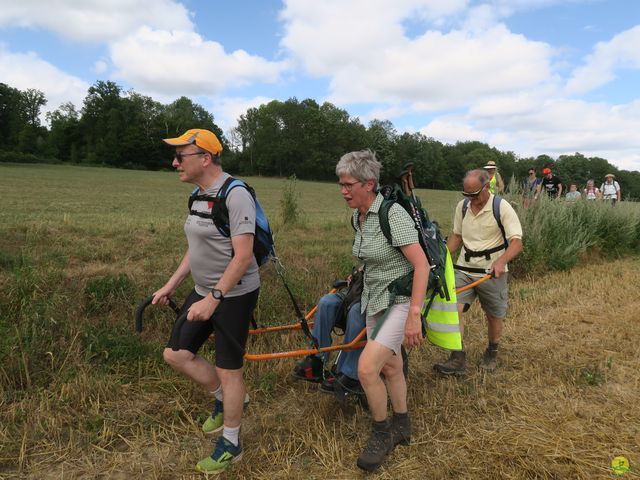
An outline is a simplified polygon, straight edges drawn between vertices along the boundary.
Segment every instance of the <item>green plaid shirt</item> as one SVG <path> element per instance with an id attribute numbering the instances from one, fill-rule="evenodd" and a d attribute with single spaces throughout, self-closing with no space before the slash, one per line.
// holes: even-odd
<path id="1" fill-rule="evenodd" d="M 357 209 L 353 211 L 353 222 L 356 232 L 352 250 L 352 254 L 363 262 L 365 266 L 364 286 L 361 298 L 361 311 L 368 316 L 372 316 L 389 307 L 390 293 L 387 288 L 392 281 L 407 274 L 413 270 L 413 266 L 396 247 L 400 247 L 419 242 L 419 238 L 413 219 L 401 206 L 396 204 L 392 205 L 389 211 L 389 221 L 393 247 L 389 243 L 380 228 L 378 213 L 383 200 L 382 194 L 378 194 L 368 211 L 362 226 L 358 222 L 359 213 Z M 396 296 L 394 303 L 406 303 L 410 301 L 410 297 L 402 296 Z"/>

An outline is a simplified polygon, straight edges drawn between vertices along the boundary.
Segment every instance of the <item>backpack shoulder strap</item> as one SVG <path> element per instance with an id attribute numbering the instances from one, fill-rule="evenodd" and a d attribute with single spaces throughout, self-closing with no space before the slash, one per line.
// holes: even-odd
<path id="1" fill-rule="evenodd" d="M 216 198 L 226 200 L 229 193 L 232 189 L 238 186 L 247 186 L 244 182 L 231 176 L 229 176 L 225 181 L 216 194 Z"/>
<path id="2" fill-rule="evenodd" d="M 246 188 L 253 195 L 252 190 L 242 181 L 229 176 L 225 181 L 216 194 L 212 209 L 211 216 L 216 227 L 222 236 L 229 237 L 230 233 L 229 213 L 226 201 L 230 191 L 234 188 L 241 186 Z"/>
<path id="3" fill-rule="evenodd" d="M 494 196 L 492 208 L 494 217 L 502 234 L 504 241 L 505 249 L 508 245 L 508 239 L 507 241 L 505 230 L 500 218 L 501 216 L 500 207 L 502 200 L 502 198 L 498 196 Z"/>
<path id="4" fill-rule="evenodd" d="M 188 210 L 191 211 L 192 206 L 195 200 L 198 195 L 199 191 L 199 187 L 195 187 L 192 191 L 189 197 L 188 202 Z"/>
<path id="5" fill-rule="evenodd" d="M 462 210 L 462 219 L 464 219 L 468 209 L 470 201 L 469 199 L 465 197 L 463 201 Z"/>
<path id="6" fill-rule="evenodd" d="M 391 230 L 389 222 L 389 211 L 391 207 L 395 202 L 389 199 L 384 199 L 381 204 L 378 213 L 380 227 L 382 232 L 390 245 L 392 245 L 392 239 Z"/>

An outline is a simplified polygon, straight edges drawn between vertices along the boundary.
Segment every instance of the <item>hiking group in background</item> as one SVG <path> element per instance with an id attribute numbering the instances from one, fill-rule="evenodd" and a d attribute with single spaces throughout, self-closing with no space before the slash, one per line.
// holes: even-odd
<path id="1" fill-rule="evenodd" d="M 544 191 L 550 199 L 557 199 L 561 198 L 564 187 L 560 178 L 552 173 L 551 169 L 546 167 L 542 170 L 543 178 L 537 178 L 535 168 L 531 167 L 528 171 L 528 176 L 522 181 L 520 186 L 522 193 L 522 201 L 524 209 L 530 207 L 534 201 L 538 199 L 541 192 Z M 588 179 L 582 191 L 577 183 L 570 183 L 569 188 L 564 197 L 566 201 L 573 202 L 581 200 L 593 201 L 600 200 L 608 201 L 612 204 L 621 201 L 621 189 L 619 184 L 615 179 L 615 175 L 610 173 L 605 176 L 600 188 L 596 187 L 594 179 Z M 487 165 L 483 168 L 487 169 Z"/>

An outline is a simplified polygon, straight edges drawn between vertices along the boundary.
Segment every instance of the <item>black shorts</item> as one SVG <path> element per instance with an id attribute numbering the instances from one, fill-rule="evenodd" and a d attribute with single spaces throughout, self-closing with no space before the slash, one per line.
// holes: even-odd
<path id="1" fill-rule="evenodd" d="M 210 319 L 205 321 L 185 321 L 178 330 L 175 323 L 167 347 L 174 349 L 184 349 L 196 354 L 208 337 L 215 331 L 215 365 L 220 368 L 234 370 L 243 367 L 243 357 L 253 312 L 258 300 L 259 288 L 252 292 L 236 297 L 226 297 L 220 304 Z M 179 316 L 184 312 L 189 310 L 192 304 L 204 298 L 193 290 L 182 305 Z"/>

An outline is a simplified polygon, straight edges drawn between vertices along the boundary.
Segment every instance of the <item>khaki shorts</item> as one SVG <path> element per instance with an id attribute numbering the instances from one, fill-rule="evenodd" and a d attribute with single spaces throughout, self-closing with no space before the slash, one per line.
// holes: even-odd
<path id="1" fill-rule="evenodd" d="M 380 329 L 377 333 L 375 341 L 392 350 L 399 356 L 401 355 L 401 347 L 405 337 L 405 326 L 409 310 L 410 303 L 393 304 L 389 309 L 389 313 Z M 368 316 L 366 320 L 367 338 L 369 339 L 378 322 L 383 316 L 387 310 L 381 312 L 372 316 Z"/>
<path id="2" fill-rule="evenodd" d="M 507 284 L 508 273 L 504 273 L 498 278 L 493 278 L 484 282 L 473 288 L 457 295 L 457 303 L 471 305 L 478 296 L 483 310 L 488 314 L 501 319 L 506 317 L 508 302 L 508 282 Z M 477 277 L 473 277 L 462 271 L 456 270 L 455 274 L 456 282 L 456 288 L 461 288 L 479 279 Z"/>

